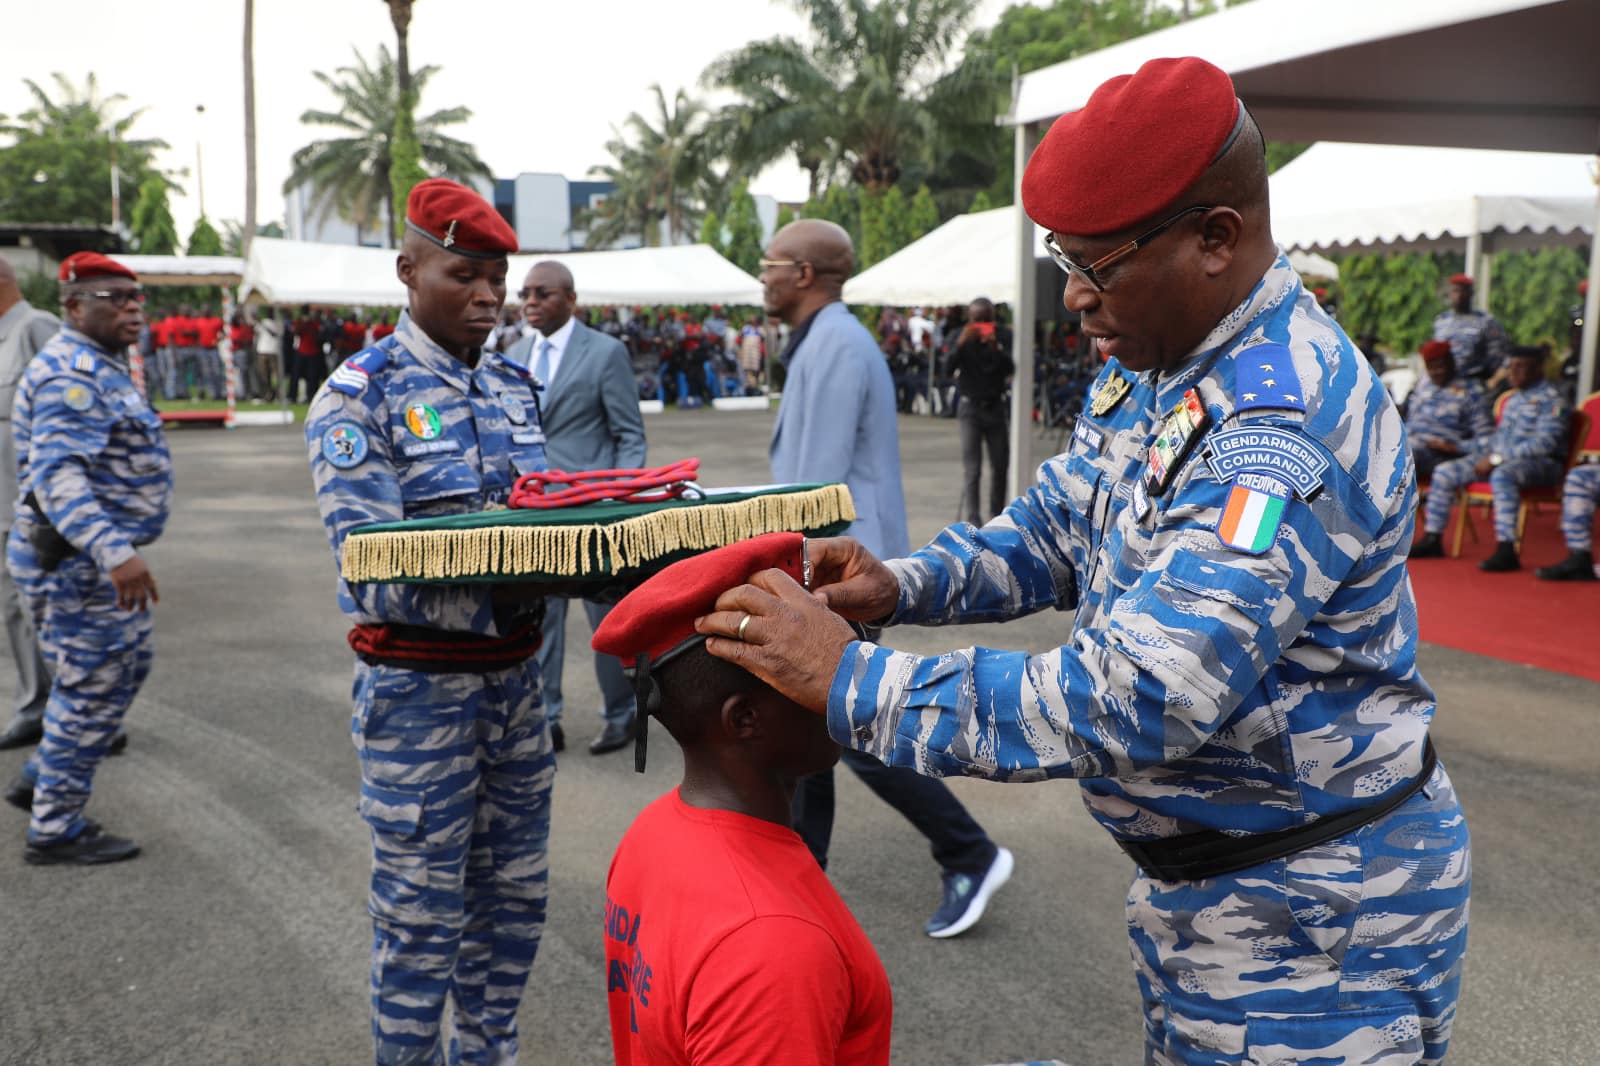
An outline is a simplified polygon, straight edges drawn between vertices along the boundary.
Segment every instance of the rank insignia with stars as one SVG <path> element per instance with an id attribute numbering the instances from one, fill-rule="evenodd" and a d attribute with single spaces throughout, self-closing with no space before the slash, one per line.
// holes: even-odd
<path id="1" fill-rule="evenodd" d="M 1119 404 L 1132 389 L 1132 382 L 1119 373 L 1107 379 L 1097 388 L 1091 401 L 1090 412 L 1095 417 L 1103 416 Z"/>
<path id="2" fill-rule="evenodd" d="M 1268 409 L 1306 411 L 1305 401 L 1289 349 L 1281 344 L 1267 343 L 1243 349 L 1235 355 L 1236 374 L 1237 410 L 1241 412 L 1256 409 Z"/>

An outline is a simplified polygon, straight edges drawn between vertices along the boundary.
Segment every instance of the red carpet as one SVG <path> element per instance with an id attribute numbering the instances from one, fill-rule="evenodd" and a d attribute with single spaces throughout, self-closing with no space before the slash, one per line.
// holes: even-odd
<path id="1" fill-rule="evenodd" d="M 1476 565 L 1494 550 L 1492 524 L 1480 508 L 1473 515 L 1480 540 L 1475 544 L 1464 536 L 1461 557 L 1410 561 L 1408 567 L 1419 608 L 1421 639 L 1462 650 L 1600 681 L 1600 582 L 1549 582 L 1536 580 L 1532 569 L 1564 559 L 1567 553 L 1559 531 L 1559 510 L 1549 505 L 1529 515 L 1521 551 L 1522 569 L 1511 573 L 1483 573 Z M 1448 549 L 1451 524 L 1444 538 Z"/>

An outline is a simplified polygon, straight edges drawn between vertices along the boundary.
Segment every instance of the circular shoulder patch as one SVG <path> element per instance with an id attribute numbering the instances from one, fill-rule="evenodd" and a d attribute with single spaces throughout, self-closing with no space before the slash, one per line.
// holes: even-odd
<path id="1" fill-rule="evenodd" d="M 63 394 L 63 401 L 70 409 L 80 412 L 88 411 L 94 405 L 94 395 L 87 386 L 80 384 L 72 384 L 67 387 Z"/>
<path id="2" fill-rule="evenodd" d="M 369 454 L 369 442 L 366 430 L 352 422 L 341 422 L 332 426 L 324 433 L 321 444 L 323 456 L 336 469 L 351 469 L 361 464 Z"/>

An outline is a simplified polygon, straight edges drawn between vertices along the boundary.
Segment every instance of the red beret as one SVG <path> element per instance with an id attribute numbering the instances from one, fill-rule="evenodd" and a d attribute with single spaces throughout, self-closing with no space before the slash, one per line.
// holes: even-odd
<path id="1" fill-rule="evenodd" d="M 1420 353 L 1425 362 L 1433 362 L 1452 354 L 1452 349 L 1448 341 L 1438 340 L 1431 340 L 1426 342 L 1421 346 Z"/>
<path id="2" fill-rule="evenodd" d="M 492 259 L 518 252 L 519 244 L 515 231 L 483 197 L 467 187 L 446 179 L 436 178 L 423 181 L 414 186 L 408 197 L 406 219 L 409 228 L 449 251 L 471 258 Z"/>
<path id="3" fill-rule="evenodd" d="M 647 655 L 652 664 L 660 664 L 703 638 L 693 630 L 695 619 L 711 612 L 719 595 L 743 583 L 756 572 L 775 567 L 783 570 L 797 581 L 803 581 L 803 536 L 799 533 L 770 533 L 690 557 L 670 565 L 634 589 L 613 608 L 593 634 L 592 649 L 632 662 L 640 653 Z"/>
<path id="4" fill-rule="evenodd" d="M 1173 205 L 1236 139 L 1246 117 L 1228 73 L 1200 58 L 1151 59 L 1134 74 L 1115 77 L 1097 88 L 1083 109 L 1058 117 L 1029 161 L 1021 182 L 1025 213 L 1046 229 L 1077 236 L 1096 236 L 1127 229 Z"/>
<path id="5" fill-rule="evenodd" d="M 137 274 L 126 266 L 100 253 L 92 251 L 82 251 L 71 255 L 61 262 L 58 277 L 60 282 L 73 282 L 98 277 L 122 277 L 137 281 Z"/>
<path id="6" fill-rule="evenodd" d="M 1450 276 L 1449 283 L 1452 285 L 1457 285 L 1474 286 L 1474 280 L 1471 276 L 1465 273 L 1458 273 Z"/>

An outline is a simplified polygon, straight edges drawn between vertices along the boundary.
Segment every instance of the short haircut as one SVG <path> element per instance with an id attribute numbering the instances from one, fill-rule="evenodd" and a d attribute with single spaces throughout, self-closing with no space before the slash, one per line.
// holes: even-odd
<path id="1" fill-rule="evenodd" d="M 767 686 L 741 667 L 710 654 L 703 639 L 651 672 L 660 693 L 660 707 L 655 714 L 682 747 L 701 739 L 729 697 L 738 694 L 753 694 L 765 690 Z"/>

